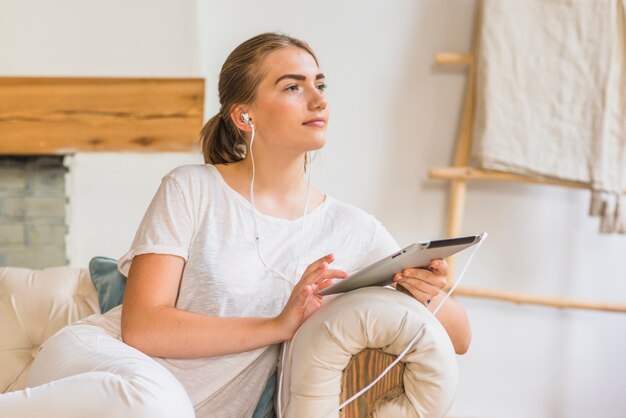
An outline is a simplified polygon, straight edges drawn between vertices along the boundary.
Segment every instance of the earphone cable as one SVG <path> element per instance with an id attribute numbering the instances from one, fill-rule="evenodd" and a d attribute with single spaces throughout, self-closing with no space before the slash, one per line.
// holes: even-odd
<path id="1" fill-rule="evenodd" d="M 254 201 L 254 191 L 255 171 L 256 173 L 253 151 L 253 145 L 255 137 L 255 129 L 254 124 L 248 122 L 251 129 L 250 151 L 252 166 L 252 176 L 250 186 L 250 197 L 252 210 L 254 230 L 254 238 L 258 256 L 265 268 L 270 271 L 274 272 L 277 276 L 286 281 L 293 287 L 295 284 L 301 256 L 301 248 L 304 235 L 306 216 L 308 210 L 310 199 L 311 173 L 310 168 L 308 171 L 306 200 L 303 214 L 301 220 L 300 238 L 296 250 L 296 260 L 293 277 L 291 281 L 283 275 L 284 274 L 270 266 L 263 257 L 260 248 L 260 239 L 257 218 L 257 213 Z"/>

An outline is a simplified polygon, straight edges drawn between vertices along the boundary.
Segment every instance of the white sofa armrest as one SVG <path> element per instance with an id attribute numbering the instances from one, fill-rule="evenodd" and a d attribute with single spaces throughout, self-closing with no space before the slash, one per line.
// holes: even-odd
<path id="1" fill-rule="evenodd" d="M 442 417 L 450 408 L 456 391 L 458 376 L 457 362 L 453 347 L 445 330 L 423 305 L 411 297 L 391 289 L 368 287 L 344 294 L 329 302 L 307 320 L 300 328 L 289 346 L 283 367 L 285 371 L 282 402 L 286 417 L 319 418 L 339 406 L 342 374 L 353 356 L 368 348 L 378 348 L 389 354 L 397 356 L 419 332 L 418 340 L 402 361 L 406 364 L 403 376 L 404 394 L 380 404 L 374 416 L 383 417 Z M 328 416 L 338 417 L 338 412 Z"/>
<path id="2" fill-rule="evenodd" d="M 0 393 L 24 389 L 32 362 L 36 356 L 43 342 L 64 326 L 94 313 L 100 312 L 96 291 L 87 270 L 78 268 L 64 266 L 39 270 L 11 267 L 0 267 Z"/>

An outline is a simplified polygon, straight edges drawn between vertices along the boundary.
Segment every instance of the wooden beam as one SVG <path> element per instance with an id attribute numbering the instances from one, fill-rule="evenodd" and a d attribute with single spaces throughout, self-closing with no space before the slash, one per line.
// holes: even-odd
<path id="1" fill-rule="evenodd" d="M 446 53 L 437 53 L 435 56 L 435 60 L 436 64 L 441 65 L 472 65 L 474 62 L 474 54 Z"/>
<path id="2" fill-rule="evenodd" d="M 464 101 L 463 112 L 456 143 L 453 166 L 466 166 L 469 162 L 473 125 L 473 118 L 475 107 L 474 101 L 476 88 L 476 67 L 474 58 L 478 45 L 478 29 L 480 25 L 480 12 L 475 15 L 475 22 L 473 31 L 472 48 L 472 54 L 440 53 L 436 55 L 435 60 L 437 64 L 467 65 L 469 69 L 468 74 L 468 81 Z M 462 228 L 466 199 L 467 185 L 465 179 L 456 179 L 451 182 L 448 204 L 446 233 L 448 237 L 455 237 L 460 235 Z M 456 257 L 449 257 L 448 262 L 448 278 L 451 283 L 456 273 Z"/>
<path id="3" fill-rule="evenodd" d="M 531 304 L 562 308 L 570 308 L 601 311 L 626 313 L 626 304 L 620 303 L 615 303 L 591 301 L 571 298 L 541 296 L 515 292 L 459 286 L 454 293 L 455 296 L 462 296 L 498 300 L 523 304 Z"/>
<path id="4" fill-rule="evenodd" d="M 458 237 L 461 233 L 465 207 L 467 188 L 467 183 L 463 181 L 453 181 L 450 185 L 450 191 L 447 218 L 447 228 L 446 233 L 448 237 Z M 449 267 L 449 278 L 454 277 L 454 273 L 455 265 L 453 260 Z M 453 256 L 451 260 L 455 259 Z"/>
<path id="5" fill-rule="evenodd" d="M 475 86 L 475 65 L 469 67 L 468 83 L 464 101 L 463 114 L 456 144 L 453 166 L 464 166 L 468 164 L 472 137 L 474 106 Z M 447 232 L 448 237 L 455 237 L 460 235 L 463 221 L 463 216 L 465 209 L 466 193 L 467 185 L 465 179 L 456 179 L 451 182 L 448 206 L 447 225 Z M 456 268 L 454 257 L 450 259 L 449 272 L 449 277 L 454 277 L 455 268 Z"/>
<path id="6" fill-rule="evenodd" d="M 441 168 L 434 168 L 429 170 L 429 178 L 450 180 L 454 181 L 459 180 L 487 180 L 498 181 L 517 182 L 533 184 L 552 185 L 572 188 L 585 189 L 591 189 L 587 183 L 555 179 L 545 177 L 520 175 L 511 173 L 488 170 L 484 170 L 470 167 L 443 167 Z M 623 192 L 626 193 L 626 187 Z"/>
<path id="7" fill-rule="evenodd" d="M 50 78 L 28 77 L 0 77 L 0 154 L 63 154 L 76 152 L 111 151 L 190 151 L 196 147 L 203 121 L 204 79 L 158 78 Z"/>

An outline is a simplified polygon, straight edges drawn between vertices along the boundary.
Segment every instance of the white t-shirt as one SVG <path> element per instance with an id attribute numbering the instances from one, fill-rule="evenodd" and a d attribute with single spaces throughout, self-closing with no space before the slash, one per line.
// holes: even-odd
<path id="1" fill-rule="evenodd" d="M 127 277 L 133 256 L 147 253 L 172 254 L 186 259 L 176 306 L 181 309 L 212 316 L 237 317 L 275 317 L 281 312 L 293 289 L 294 269 L 298 255 L 300 260 L 295 277 L 296 282 L 310 263 L 331 252 L 336 256 L 331 266 L 352 273 L 397 250 L 399 246 L 376 218 L 360 209 L 327 196 L 324 202 L 304 217 L 304 230 L 302 234 L 302 217 L 292 221 L 268 216 L 256 211 L 261 254 L 271 269 L 267 269 L 260 260 L 254 241 L 254 228 L 251 204 L 228 185 L 214 166 L 207 164 L 178 167 L 165 176 L 139 227 L 130 250 L 119 260 L 118 268 Z M 269 376 L 276 363 L 276 351 L 260 348 L 248 352 L 197 359 L 156 359 L 180 380 L 197 409 L 243 374 L 249 375 L 254 367 L 260 375 Z M 119 338 L 119 321 L 121 310 L 117 308 L 104 315 L 97 323 Z M 249 388 L 250 395 L 257 394 L 253 402 L 260 396 L 261 388 Z M 262 364 L 256 364 L 264 352 L 267 358 Z M 241 397 L 247 391 L 240 387 L 236 390 Z"/>

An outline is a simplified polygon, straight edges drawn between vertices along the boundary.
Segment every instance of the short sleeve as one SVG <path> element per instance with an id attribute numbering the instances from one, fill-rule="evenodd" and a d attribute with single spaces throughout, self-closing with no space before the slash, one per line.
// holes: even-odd
<path id="1" fill-rule="evenodd" d="M 129 251 L 121 257 L 118 263 L 118 270 L 127 277 L 133 257 L 138 255 L 150 253 L 176 255 L 187 261 L 194 231 L 194 225 L 191 205 L 175 178 L 169 175 L 164 177 L 141 222 Z"/>
<path id="2" fill-rule="evenodd" d="M 374 231 L 370 247 L 369 248 L 356 270 L 359 270 L 391 254 L 400 249 L 399 245 L 384 226 L 379 221 L 375 219 Z"/>

